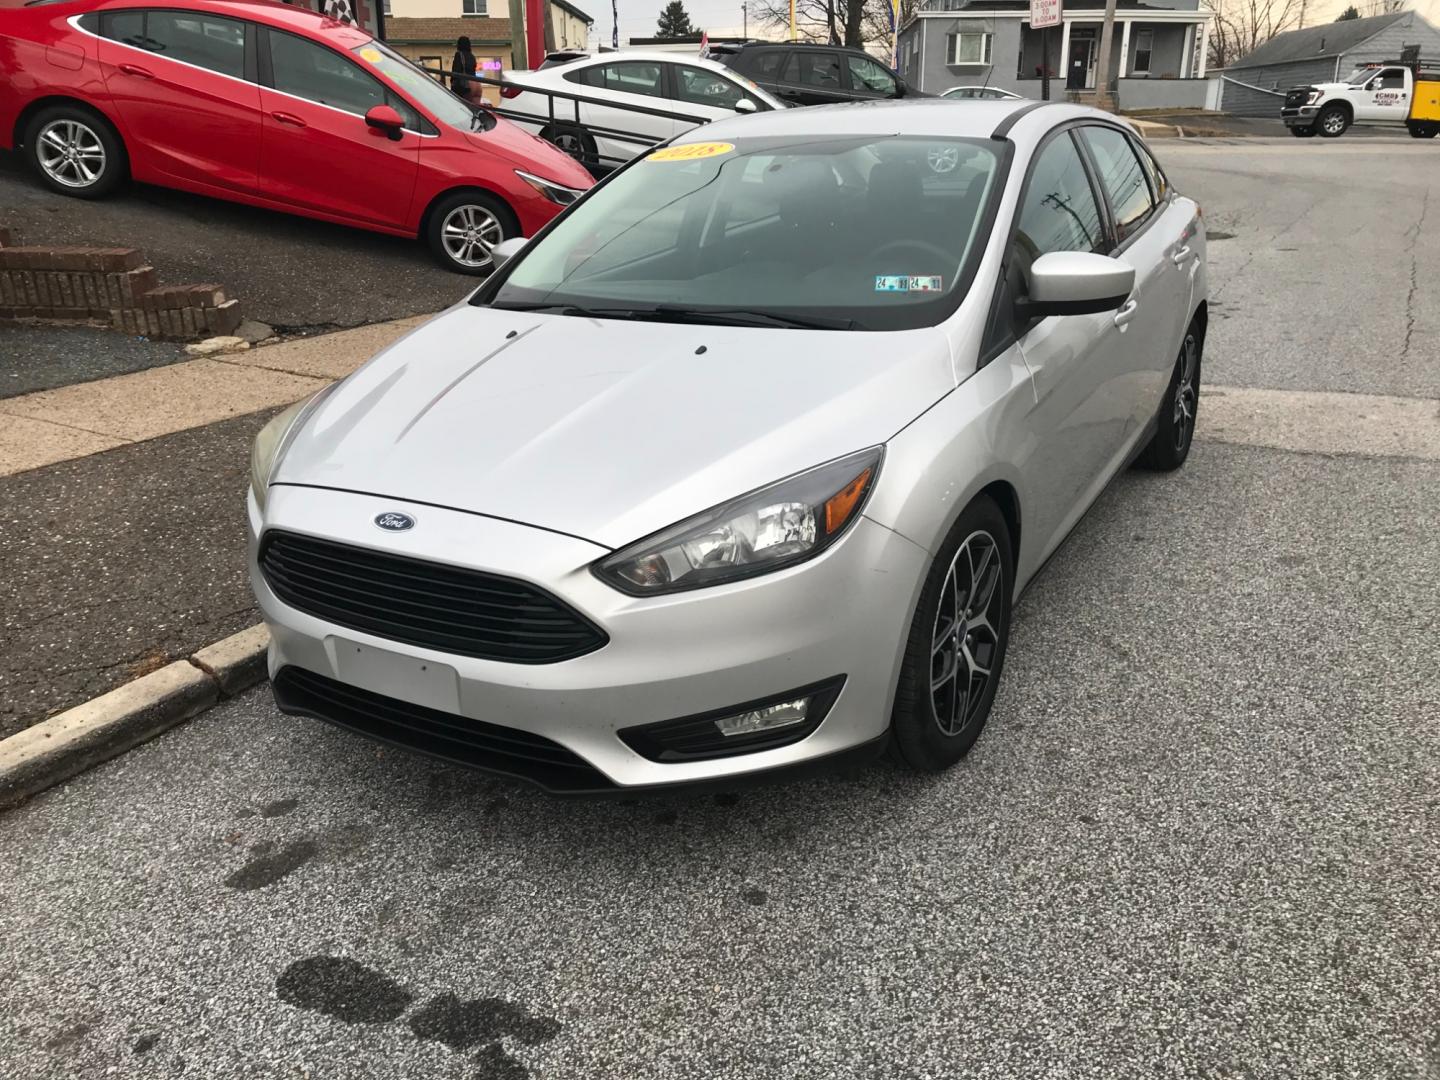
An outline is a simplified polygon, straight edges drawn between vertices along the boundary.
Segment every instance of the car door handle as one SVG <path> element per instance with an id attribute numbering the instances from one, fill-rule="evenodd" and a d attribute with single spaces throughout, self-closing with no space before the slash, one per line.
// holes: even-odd
<path id="1" fill-rule="evenodd" d="M 1113 320 L 1115 325 L 1122 328 L 1132 321 L 1136 314 L 1138 309 L 1138 301 L 1131 297 L 1115 314 Z"/>
<path id="2" fill-rule="evenodd" d="M 291 113 L 275 111 L 270 114 L 277 122 L 303 128 L 307 126 L 306 122 L 301 118 Z"/>
<path id="3" fill-rule="evenodd" d="M 1193 254 L 1192 249 L 1188 246 L 1182 246 L 1173 253 L 1171 257 L 1172 263 L 1178 267 L 1183 267 Z"/>
<path id="4" fill-rule="evenodd" d="M 148 69 L 131 64 L 123 63 L 118 65 L 120 72 L 137 77 L 147 79 L 153 78 L 153 74 Z"/>

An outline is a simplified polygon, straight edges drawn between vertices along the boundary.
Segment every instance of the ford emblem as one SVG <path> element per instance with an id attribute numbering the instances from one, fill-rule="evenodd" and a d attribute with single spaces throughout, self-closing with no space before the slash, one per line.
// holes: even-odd
<path id="1" fill-rule="evenodd" d="M 387 512 L 377 515 L 374 519 L 374 524 L 385 531 L 397 532 L 409 530 L 416 524 L 415 519 L 409 515 L 398 512 Z"/>

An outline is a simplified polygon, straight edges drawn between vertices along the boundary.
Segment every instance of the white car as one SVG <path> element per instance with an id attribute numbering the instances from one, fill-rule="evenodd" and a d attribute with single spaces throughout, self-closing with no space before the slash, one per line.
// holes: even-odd
<path id="1" fill-rule="evenodd" d="M 583 57 L 534 71 L 506 72 L 501 112 L 523 122 L 522 114 L 536 118 L 539 134 L 591 168 L 613 169 L 652 146 L 707 122 L 746 112 L 763 112 L 788 107 L 751 81 L 728 68 L 709 60 L 643 52 L 621 52 Z M 554 91 L 614 103 L 614 107 L 527 91 Z M 613 137 L 606 132 L 620 132 L 640 137 L 629 139 Z M 672 115 L 652 115 L 632 108 L 649 109 Z M 676 117 L 696 117 L 696 121 Z"/>
<path id="2" fill-rule="evenodd" d="M 961 86 L 951 88 L 943 92 L 940 96 L 944 98 L 957 99 L 1008 100 L 1021 99 L 1022 95 L 998 87 L 982 86 Z"/>

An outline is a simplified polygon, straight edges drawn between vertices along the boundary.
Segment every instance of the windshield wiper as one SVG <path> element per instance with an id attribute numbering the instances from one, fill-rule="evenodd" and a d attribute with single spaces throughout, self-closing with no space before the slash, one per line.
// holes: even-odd
<path id="1" fill-rule="evenodd" d="M 632 320 L 742 326 L 796 328 L 830 330 L 854 330 L 858 326 L 853 320 L 792 315 L 739 308 L 694 308 L 673 304 L 662 304 L 645 308 L 613 307 L 594 307 L 557 303 L 500 303 L 490 305 L 501 310 L 535 311 L 578 317 L 628 319 Z"/>
<path id="2" fill-rule="evenodd" d="M 850 319 L 795 315 L 742 308 L 693 308 L 670 304 L 659 304 L 653 310 L 654 316 L 677 321 L 744 326 L 759 326 L 827 330 L 855 330 L 858 323 Z"/>

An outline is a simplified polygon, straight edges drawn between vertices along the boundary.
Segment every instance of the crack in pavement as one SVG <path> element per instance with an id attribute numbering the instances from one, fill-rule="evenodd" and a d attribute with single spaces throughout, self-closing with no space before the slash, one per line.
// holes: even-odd
<path id="1" fill-rule="evenodd" d="M 1402 362 L 1409 359 L 1415 324 L 1414 302 L 1418 288 L 1418 261 L 1415 253 L 1428 210 L 1429 187 L 1426 187 L 1421 212 L 1416 223 L 1403 234 L 1409 237 L 1409 243 L 1406 250 L 1410 258 L 1409 288 L 1406 300 L 1406 325 L 1401 354 Z"/>

